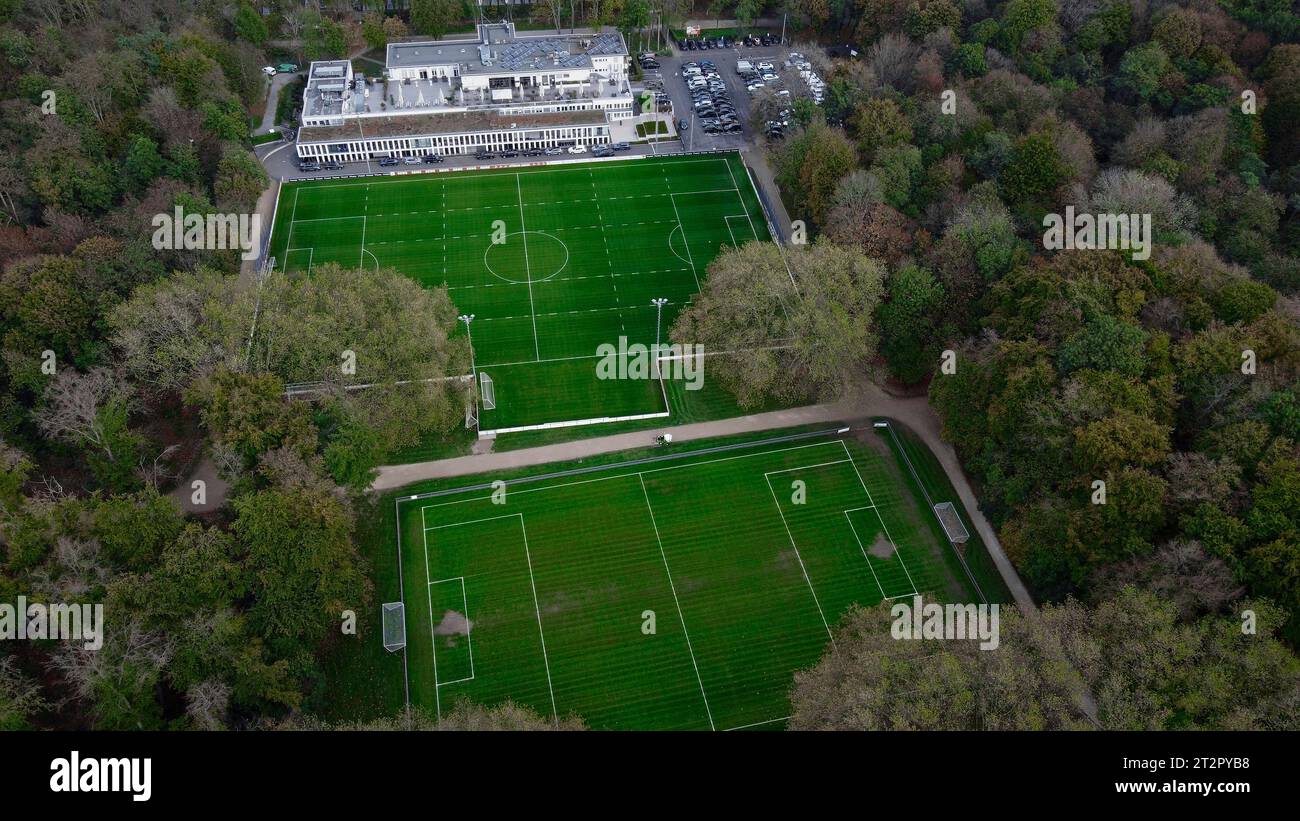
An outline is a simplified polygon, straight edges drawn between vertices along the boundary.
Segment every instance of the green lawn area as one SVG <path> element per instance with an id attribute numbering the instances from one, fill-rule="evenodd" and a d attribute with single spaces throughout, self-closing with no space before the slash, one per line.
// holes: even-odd
<path id="1" fill-rule="evenodd" d="M 253 145 L 260 145 L 281 140 L 284 138 L 278 127 L 272 131 L 261 135 L 252 135 L 250 138 Z"/>
<path id="2" fill-rule="evenodd" d="M 492 379 L 496 407 L 481 410 L 480 428 L 505 432 L 542 425 L 670 414 L 678 391 L 653 379 L 599 379 L 595 368 L 600 345 L 653 344 L 657 333 L 653 298 L 667 298 L 662 326 L 665 331 L 697 291 L 707 266 L 724 246 L 769 238 L 761 207 L 738 154 L 527 166 L 493 171 L 414 174 L 360 180 L 287 182 L 281 189 L 271 244 L 278 268 L 302 271 L 330 261 L 347 266 L 390 266 L 430 287 L 446 284 L 459 311 L 474 315 L 472 334 L 477 370 Z"/>
<path id="3" fill-rule="evenodd" d="M 461 697 L 488 704 L 511 698 L 548 715 L 580 714 L 594 729 L 779 729 L 789 713 L 788 694 L 794 671 L 815 664 L 829 640 L 829 630 L 853 602 L 868 605 L 920 591 L 946 601 L 980 601 L 963 575 L 955 574 L 926 518 L 928 511 L 903 476 L 885 438 L 868 426 L 848 433 L 717 440 L 678 452 L 650 450 L 514 474 L 444 480 L 423 496 L 410 490 L 381 500 L 379 512 L 390 524 L 375 531 L 401 537 L 375 557 L 379 579 L 391 579 L 383 565 L 400 555 L 407 630 L 405 669 L 412 703 L 436 714 Z M 506 479 L 504 503 L 494 503 L 492 481 Z M 382 674 L 402 675 L 395 655 Z M 368 675 L 366 663 L 350 675 Z"/>
<path id="4" fill-rule="evenodd" d="M 661 120 L 657 120 L 647 123 L 637 123 L 636 130 L 639 137 L 644 137 L 661 134 L 667 134 L 669 130 L 667 124 Z"/>

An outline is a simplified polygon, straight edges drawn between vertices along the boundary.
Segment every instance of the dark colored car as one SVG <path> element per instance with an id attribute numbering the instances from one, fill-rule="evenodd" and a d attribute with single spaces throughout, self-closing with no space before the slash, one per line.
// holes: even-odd
<path id="1" fill-rule="evenodd" d="M 436 164 L 444 162 L 444 159 L 441 155 L 433 154 L 423 156 L 422 161 L 427 164 Z"/>

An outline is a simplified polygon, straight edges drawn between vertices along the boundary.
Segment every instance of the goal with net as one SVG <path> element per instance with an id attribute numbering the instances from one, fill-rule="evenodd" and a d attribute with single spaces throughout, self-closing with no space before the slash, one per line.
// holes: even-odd
<path id="1" fill-rule="evenodd" d="M 391 602 L 382 604 L 382 623 L 383 647 L 390 652 L 395 652 L 402 649 L 406 646 L 406 633 L 404 615 L 404 604 L 400 602 Z"/>
<path id="2" fill-rule="evenodd" d="M 949 540 L 955 545 L 963 545 L 969 540 L 969 534 L 954 506 L 951 502 L 942 502 L 934 505 L 934 510 Z"/>
<path id="3" fill-rule="evenodd" d="M 485 372 L 479 372 L 480 392 L 484 410 L 492 410 L 496 408 L 494 383 L 491 377 Z"/>

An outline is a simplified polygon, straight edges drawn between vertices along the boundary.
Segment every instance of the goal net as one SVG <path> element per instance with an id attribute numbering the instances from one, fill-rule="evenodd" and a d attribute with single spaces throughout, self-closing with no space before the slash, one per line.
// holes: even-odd
<path id="1" fill-rule="evenodd" d="M 479 372 L 480 392 L 484 410 L 491 410 L 496 408 L 494 385 L 492 378 L 485 372 Z"/>
<path id="2" fill-rule="evenodd" d="M 934 510 L 949 540 L 956 545 L 963 545 L 969 538 L 969 534 L 954 506 L 951 502 L 943 502 L 934 505 Z"/>
<path id="3" fill-rule="evenodd" d="M 404 604 L 400 602 L 391 602 L 382 604 L 382 621 L 383 647 L 391 653 L 402 649 L 406 646 L 406 635 L 404 615 Z"/>

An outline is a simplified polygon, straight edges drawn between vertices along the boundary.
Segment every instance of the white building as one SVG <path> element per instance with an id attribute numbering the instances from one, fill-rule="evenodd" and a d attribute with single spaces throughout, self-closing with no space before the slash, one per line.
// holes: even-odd
<path id="1" fill-rule="evenodd" d="M 388 45 L 384 78 L 370 78 L 354 73 L 348 60 L 312 62 L 303 99 L 302 125 L 297 136 L 297 156 L 306 159 L 360 161 L 372 158 L 474 153 L 480 150 L 521 149 L 610 142 L 610 122 L 634 116 L 635 103 L 628 77 L 628 52 L 621 35 L 613 31 L 589 35 L 516 36 L 512 23 L 480 23 L 478 40 L 395 43 Z"/>

